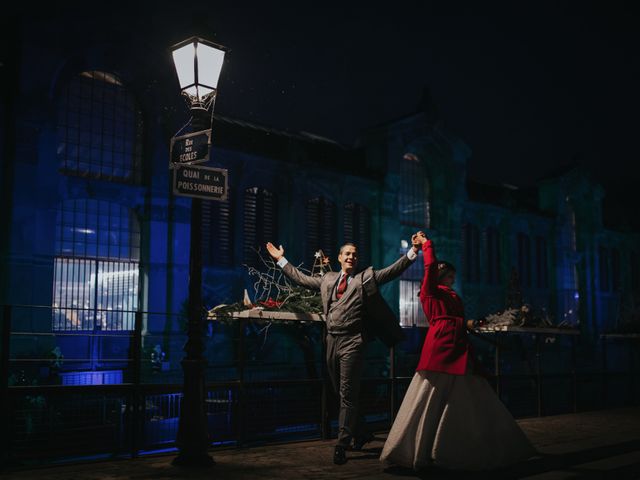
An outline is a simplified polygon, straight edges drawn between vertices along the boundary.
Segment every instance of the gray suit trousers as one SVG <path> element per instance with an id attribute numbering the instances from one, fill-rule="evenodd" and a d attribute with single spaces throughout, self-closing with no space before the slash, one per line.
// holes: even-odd
<path id="1" fill-rule="evenodd" d="M 329 378 L 335 391 L 339 396 L 339 421 L 338 444 L 346 447 L 351 444 L 352 439 L 358 439 L 365 438 L 368 434 L 364 420 L 359 407 L 360 387 L 364 364 L 366 343 L 360 334 L 350 335 L 339 335 L 327 334 L 327 362 Z"/>

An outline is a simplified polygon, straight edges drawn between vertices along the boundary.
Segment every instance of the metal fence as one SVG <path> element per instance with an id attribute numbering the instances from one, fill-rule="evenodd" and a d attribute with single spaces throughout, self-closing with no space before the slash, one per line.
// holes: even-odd
<path id="1" fill-rule="evenodd" d="M 2 464 L 25 466 L 95 458 L 128 457 L 174 449 L 182 394 L 181 350 L 185 337 L 181 329 L 182 318 L 161 313 L 135 312 L 135 329 L 119 332 L 94 330 L 81 333 L 52 330 L 52 309 L 32 306 L 3 306 L 2 311 L 1 368 L 3 423 L 8 426 L 2 450 Z M 324 362 L 324 324 L 320 322 L 282 322 L 245 318 L 206 324 L 207 393 L 205 399 L 207 424 L 212 446 L 244 446 L 262 443 L 328 438 L 337 433 L 337 402 L 327 383 Z M 636 338 L 605 337 L 593 344 L 579 337 L 571 340 L 552 334 L 524 333 L 503 336 L 499 343 L 476 337 L 472 339 L 482 363 L 499 374 L 492 381 L 502 400 L 516 417 L 553 414 L 639 403 L 640 355 Z M 418 327 L 405 329 L 406 340 L 390 351 L 379 342 L 369 344 L 361 402 L 365 419 L 375 431 L 389 428 L 415 370 L 426 329 Z"/>

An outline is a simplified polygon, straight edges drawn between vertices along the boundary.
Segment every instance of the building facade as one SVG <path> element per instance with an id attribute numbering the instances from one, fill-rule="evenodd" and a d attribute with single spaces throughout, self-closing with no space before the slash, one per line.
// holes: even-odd
<path id="1" fill-rule="evenodd" d="M 310 266 L 315 252 L 321 248 L 337 266 L 337 246 L 350 240 L 359 246 L 362 265 L 383 266 L 407 250 L 412 232 L 422 228 L 435 240 L 439 256 L 459 266 L 458 285 L 471 319 L 507 309 L 510 284 L 519 291 L 520 303 L 527 303 L 552 322 L 573 325 L 593 336 L 637 319 L 639 235 L 604 226 L 602 209 L 603 189 L 580 169 L 564 171 L 541 180 L 535 189 L 482 185 L 466 177 L 466 166 L 472 148 L 447 130 L 428 106 L 411 114 L 364 132 L 356 147 L 348 147 L 311 134 L 287 132 L 217 114 L 213 126 L 212 165 L 229 169 L 229 198 L 223 202 L 204 201 L 203 214 L 204 297 L 208 307 L 239 301 L 253 286 L 246 267 L 261 267 L 259 250 L 268 240 L 285 246 L 287 257 Z M 149 348 L 161 345 L 164 353 L 177 349 L 161 337 L 183 331 L 188 282 L 190 198 L 173 195 L 168 143 L 189 115 L 182 105 L 168 55 L 144 41 L 133 41 L 128 25 L 98 30 L 79 43 L 76 35 L 61 34 L 60 24 L 41 17 L 11 26 L 4 34 L 16 48 L 5 48 L 3 62 L 2 194 L 5 220 L 2 229 L 2 304 L 29 306 L 22 315 L 14 312 L 11 328 L 53 334 L 38 343 L 39 355 L 59 348 L 68 355 L 79 357 L 73 369 L 94 371 L 125 348 L 117 336 L 134 330 L 136 312 L 145 312 L 143 331 L 154 338 Z M 398 281 L 383 287 L 383 293 L 406 327 L 427 326 L 416 299 L 423 271 L 419 262 Z M 96 342 L 92 333 L 112 333 L 115 340 Z M 34 344 L 22 346 L 36 356 Z M 179 356 L 174 350 L 172 360 L 176 369 Z"/>

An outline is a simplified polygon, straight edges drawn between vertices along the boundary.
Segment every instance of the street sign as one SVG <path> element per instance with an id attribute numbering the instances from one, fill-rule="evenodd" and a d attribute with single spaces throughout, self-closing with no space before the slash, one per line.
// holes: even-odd
<path id="1" fill-rule="evenodd" d="M 171 138 L 170 155 L 171 166 L 188 164 L 187 165 L 206 162 L 209 160 L 209 154 L 211 142 L 211 129 L 201 131 Z"/>
<path id="2" fill-rule="evenodd" d="M 228 171 L 224 169 L 198 166 L 176 165 L 173 178 L 173 193 L 177 195 L 213 200 L 223 201 L 227 199 L 228 191 Z"/>

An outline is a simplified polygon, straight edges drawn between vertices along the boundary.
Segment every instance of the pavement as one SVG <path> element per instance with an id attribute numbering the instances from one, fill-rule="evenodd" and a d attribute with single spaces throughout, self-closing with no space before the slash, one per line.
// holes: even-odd
<path id="1" fill-rule="evenodd" d="M 236 449 L 215 449 L 210 452 L 217 463 L 209 468 L 189 468 L 172 466 L 173 455 L 153 456 L 4 472 L 0 474 L 1 479 L 22 480 L 46 479 L 59 480 L 191 479 L 255 480 L 262 479 L 298 480 L 307 479 L 359 479 L 384 480 L 422 478 L 428 479 L 463 478 L 501 479 L 522 478 L 535 480 L 576 479 L 640 479 L 640 407 L 618 409 L 525 419 L 518 422 L 539 452 L 539 456 L 506 469 L 488 472 L 458 472 L 432 468 L 419 472 L 381 464 L 378 459 L 387 433 L 377 433 L 376 439 L 359 452 L 348 452 L 348 463 L 339 467 L 332 463 L 333 440 L 304 442 Z"/>

